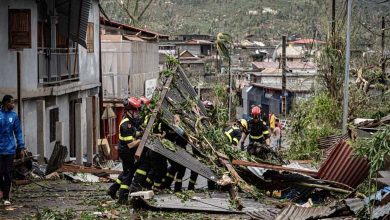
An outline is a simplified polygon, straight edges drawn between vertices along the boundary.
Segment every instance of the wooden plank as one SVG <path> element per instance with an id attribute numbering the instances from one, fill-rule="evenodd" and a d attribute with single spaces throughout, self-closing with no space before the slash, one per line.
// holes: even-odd
<path id="1" fill-rule="evenodd" d="M 219 155 L 219 160 L 223 163 L 228 170 L 229 172 L 235 180 L 237 182 L 245 183 L 245 182 L 239 175 L 235 170 L 228 160 L 225 158 L 227 158 L 226 155 L 220 154 L 222 153 L 217 152 L 218 157 Z M 242 210 L 244 207 L 233 184 L 229 184 L 228 186 L 229 190 L 229 193 L 233 201 L 235 200 L 237 203 L 237 208 L 238 210 Z"/>
<path id="2" fill-rule="evenodd" d="M 259 163 L 255 163 L 246 161 L 237 160 L 233 160 L 232 164 L 234 165 L 249 166 L 257 167 L 274 170 L 281 171 L 295 172 L 305 174 L 313 177 L 317 177 L 318 172 L 292 168 L 275 165 Z"/>
<path id="3" fill-rule="evenodd" d="M 140 143 L 135 154 L 135 159 L 138 160 L 139 160 L 145 146 L 145 144 L 151 131 L 156 118 L 157 114 L 160 110 L 163 102 L 171 84 L 173 79 L 173 75 L 171 75 L 167 80 L 160 95 L 160 99 L 156 105 L 156 108 L 154 109 L 150 118 L 144 132 Z"/>
<path id="4" fill-rule="evenodd" d="M 71 165 L 64 165 L 59 169 L 58 168 L 57 172 L 62 172 L 81 173 L 85 173 L 96 174 L 100 173 L 115 174 L 119 174 L 123 171 L 112 170 L 106 169 L 101 169 L 85 167 L 81 166 Z"/>

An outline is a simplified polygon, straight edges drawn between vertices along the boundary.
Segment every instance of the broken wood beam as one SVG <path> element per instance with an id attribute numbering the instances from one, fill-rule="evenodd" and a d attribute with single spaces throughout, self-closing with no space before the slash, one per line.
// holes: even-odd
<path id="1" fill-rule="evenodd" d="M 114 174 L 118 174 L 122 173 L 121 171 L 105 169 L 100 169 L 87 167 L 72 165 L 63 165 L 59 170 L 58 168 L 57 172 L 61 172 L 80 173 L 85 173 L 96 174 L 101 173 Z"/>
<path id="2" fill-rule="evenodd" d="M 260 163 L 256 163 L 247 161 L 237 160 L 233 160 L 232 164 L 234 165 L 247 166 L 257 167 L 261 168 L 274 170 L 279 171 L 283 171 L 300 173 L 308 175 L 314 177 L 318 177 L 318 172 L 316 171 L 311 171 L 307 170 L 284 167 L 276 165 Z"/>
<path id="3" fill-rule="evenodd" d="M 147 125 L 145 129 L 140 143 L 137 148 L 137 150 L 135 154 L 135 159 L 138 160 L 140 159 L 142 153 L 145 146 L 147 140 L 151 131 L 156 118 L 157 114 L 160 110 L 163 102 L 171 84 L 173 79 L 173 75 L 171 75 L 167 80 L 160 95 L 160 99 L 157 103 L 155 108 L 152 113 L 152 114 L 149 119 Z"/>
<path id="4" fill-rule="evenodd" d="M 324 185 L 316 184 L 307 183 L 301 182 L 291 182 L 291 184 L 297 185 L 305 187 L 313 188 L 317 188 L 327 190 L 333 192 L 349 194 L 353 193 L 353 191 L 351 191 L 339 188 L 332 187 Z"/>
<path id="5" fill-rule="evenodd" d="M 246 184 L 245 182 L 239 175 L 227 159 L 227 156 L 221 153 L 217 152 L 216 153 L 218 156 L 220 161 L 228 170 L 231 175 L 235 180 L 237 183 L 240 182 Z M 242 210 L 244 207 L 236 190 L 236 189 L 233 184 L 229 184 L 228 186 L 230 195 L 232 200 L 237 202 L 237 208 L 238 210 Z M 245 190 L 247 189 L 242 189 Z"/>

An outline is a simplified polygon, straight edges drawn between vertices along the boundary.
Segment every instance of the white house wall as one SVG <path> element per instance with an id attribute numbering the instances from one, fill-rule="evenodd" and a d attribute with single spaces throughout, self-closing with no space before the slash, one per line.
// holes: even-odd
<path id="1" fill-rule="evenodd" d="M 32 32 L 31 38 L 32 44 L 31 49 L 25 49 L 20 52 L 21 65 L 21 79 L 22 93 L 27 94 L 35 91 L 37 87 L 38 74 L 37 63 L 37 7 L 35 1 L 27 0 L 0 0 L 0 34 L 0 52 L 1 56 L 0 63 L 0 73 L 1 77 L 0 84 L 0 95 L 4 95 L 5 93 L 9 93 L 15 97 L 16 97 L 17 76 L 16 72 L 17 70 L 17 52 L 8 49 L 8 9 L 31 9 L 31 34 Z"/>
<path id="2" fill-rule="evenodd" d="M 94 53 L 87 53 L 87 50 L 83 47 L 79 45 L 78 50 L 79 48 L 79 59 L 80 67 L 79 65 L 80 75 L 80 84 L 88 84 L 99 83 L 99 40 L 99 13 L 100 13 L 98 5 L 98 1 L 94 0 L 92 1 L 96 3 L 93 3 L 89 15 L 88 22 L 94 23 Z"/>
<path id="3" fill-rule="evenodd" d="M 59 111 L 59 121 L 63 123 L 63 137 L 62 144 L 68 147 L 68 151 L 70 146 L 69 124 L 70 120 L 69 115 L 69 104 L 71 99 L 82 98 L 81 113 L 81 135 L 83 138 L 80 146 L 75 147 L 82 147 L 85 154 L 87 146 L 86 130 L 87 128 L 86 109 L 86 97 L 96 95 L 97 89 L 100 84 L 99 79 L 99 15 L 98 0 L 93 0 L 89 16 L 89 22 L 94 22 L 94 53 L 88 53 L 84 47 L 79 46 L 79 67 L 80 77 L 79 81 L 68 83 L 58 86 L 44 87 L 38 84 L 37 29 L 38 24 L 37 19 L 37 6 L 35 0 L 0 0 L 0 36 L 0 52 L 1 56 L 0 63 L 0 94 L 1 98 L 5 94 L 12 94 L 16 99 L 17 82 L 16 51 L 8 50 L 8 9 L 31 9 L 31 49 L 25 49 L 20 52 L 21 63 L 21 82 L 23 102 L 21 116 L 23 133 L 27 148 L 34 154 L 38 153 L 37 137 L 43 130 L 45 134 L 44 145 L 44 156 L 49 158 L 53 150 L 54 142 L 50 142 L 50 109 L 58 107 Z M 45 100 L 45 107 L 44 114 L 45 122 L 44 126 L 38 126 L 37 111 L 37 100 Z M 95 114 L 99 115 L 98 108 Z"/>

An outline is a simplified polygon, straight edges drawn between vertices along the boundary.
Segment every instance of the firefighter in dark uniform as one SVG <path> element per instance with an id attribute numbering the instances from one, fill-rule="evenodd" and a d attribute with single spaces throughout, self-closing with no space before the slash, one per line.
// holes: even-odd
<path id="1" fill-rule="evenodd" d="M 237 121 L 234 125 L 229 128 L 226 129 L 225 132 L 224 131 L 226 137 L 227 137 L 230 144 L 237 147 L 238 146 L 242 136 L 242 133 L 247 131 L 248 129 L 248 124 L 246 120 L 244 119 L 239 119 L 241 120 L 237 120 Z"/>
<path id="2" fill-rule="evenodd" d="M 175 120 L 174 125 L 175 129 L 173 129 L 164 122 L 159 123 L 158 130 L 159 133 L 163 133 L 163 137 L 175 144 L 176 146 L 181 147 L 185 149 L 188 142 L 185 137 L 185 133 L 183 129 L 179 125 L 180 119 L 178 115 L 174 116 Z M 174 190 L 177 192 L 182 190 L 182 183 L 186 168 L 183 166 L 169 159 L 170 166 L 167 170 L 164 180 L 163 184 L 163 188 L 169 188 L 174 180 L 175 184 Z"/>
<path id="3" fill-rule="evenodd" d="M 126 112 L 125 118 L 121 122 L 119 128 L 119 156 L 122 162 L 123 171 L 116 180 L 115 183 L 110 186 L 108 193 L 109 196 L 114 199 L 116 198 L 116 193 L 119 189 L 119 203 L 125 203 L 128 199 L 129 189 L 135 170 L 135 162 L 134 157 L 138 144 L 139 146 L 140 140 L 136 139 L 139 134 L 136 127 L 139 120 L 139 108 L 141 107 L 141 103 L 139 99 L 135 97 L 131 97 L 124 100 L 124 105 Z"/>
<path id="4" fill-rule="evenodd" d="M 153 185 L 153 189 L 157 191 L 162 189 L 162 185 L 164 177 L 167 171 L 167 159 L 163 156 L 147 148 L 145 148 L 140 158 L 139 162 L 137 162 L 138 166 L 135 173 L 133 182 L 130 187 L 130 192 L 135 192 L 140 191 L 144 188 L 149 190 Z M 145 115 L 143 126 L 146 126 L 149 119 L 149 115 Z"/>
<path id="5" fill-rule="evenodd" d="M 269 130 L 266 124 L 261 118 L 261 112 L 260 107 L 256 106 L 254 106 L 251 111 L 251 114 L 252 118 L 248 123 L 248 130 L 244 138 L 244 142 L 246 138 L 249 133 L 249 144 L 248 149 L 247 149 L 249 153 L 254 154 L 256 150 L 256 144 L 264 145 L 265 143 L 268 147 L 270 144 L 270 139 Z"/>

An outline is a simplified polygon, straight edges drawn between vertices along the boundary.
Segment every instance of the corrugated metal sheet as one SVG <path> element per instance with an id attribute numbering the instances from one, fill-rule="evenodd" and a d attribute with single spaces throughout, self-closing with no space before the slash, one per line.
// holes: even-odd
<path id="1" fill-rule="evenodd" d="M 383 217 L 388 218 L 390 217 L 389 214 L 390 216 L 390 203 L 389 203 L 385 205 L 380 207 L 376 207 L 373 211 L 372 218 L 375 219 L 379 219 Z"/>
<path id="2" fill-rule="evenodd" d="M 346 140 L 348 139 L 348 135 L 347 134 L 345 135 L 333 135 L 321 138 L 320 137 L 317 141 L 317 144 L 319 149 L 327 149 L 335 145 L 341 139 Z"/>
<path id="3" fill-rule="evenodd" d="M 351 187 L 355 188 L 367 177 L 369 168 L 367 160 L 354 156 L 352 148 L 342 139 L 336 146 L 329 156 L 322 165 L 318 173 L 318 177 L 321 179 L 333 181 L 337 182 L 342 183 Z"/>
<path id="4" fill-rule="evenodd" d="M 326 217 L 332 214 L 336 211 L 336 209 L 332 209 L 329 207 L 314 207 L 308 208 L 291 205 L 282 210 L 282 212 L 274 219 L 279 220 L 296 220 L 315 219 L 321 217 Z"/>
<path id="5" fill-rule="evenodd" d="M 263 204 L 253 199 L 245 198 L 241 198 L 241 202 L 242 202 L 245 208 L 241 211 L 240 211 L 232 207 L 231 206 L 229 193 L 214 192 L 210 193 L 196 193 L 192 196 L 187 199 L 183 200 L 179 198 L 175 195 L 169 194 L 159 194 L 154 196 L 155 202 L 152 203 L 147 200 L 143 201 L 149 206 L 157 209 L 172 210 L 200 211 L 218 213 L 246 214 L 250 216 L 254 219 L 273 219 L 280 211 L 280 209 L 270 205 Z"/>
<path id="6" fill-rule="evenodd" d="M 103 95 L 105 100 L 120 100 L 129 95 L 136 96 L 145 95 L 145 80 L 157 79 L 159 75 L 158 62 L 158 47 L 156 43 L 123 41 L 121 42 L 102 42 L 102 61 L 103 83 L 104 92 Z"/>
<path id="7" fill-rule="evenodd" d="M 260 209 L 260 210 L 248 212 L 246 213 L 252 218 L 250 219 L 259 220 L 267 220 L 274 219 L 278 213 L 280 211 L 277 209 Z"/>
<path id="8" fill-rule="evenodd" d="M 347 199 L 343 200 L 343 201 L 348 208 L 355 214 L 356 214 L 363 208 L 365 204 L 363 200 L 358 198 L 350 198 L 352 199 Z"/>
<path id="9" fill-rule="evenodd" d="M 153 138 L 150 136 L 146 143 L 146 147 L 166 157 L 167 158 L 172 160 L 195 172 L 208 179 L 213 181 L 217 181 L 217 178 L 211 169 L 202 163 L 191 155 L 184 149 L 181 147 L 177 146 L 174 152 L 164 147 L 161 142 L 157 138 Z"/>

